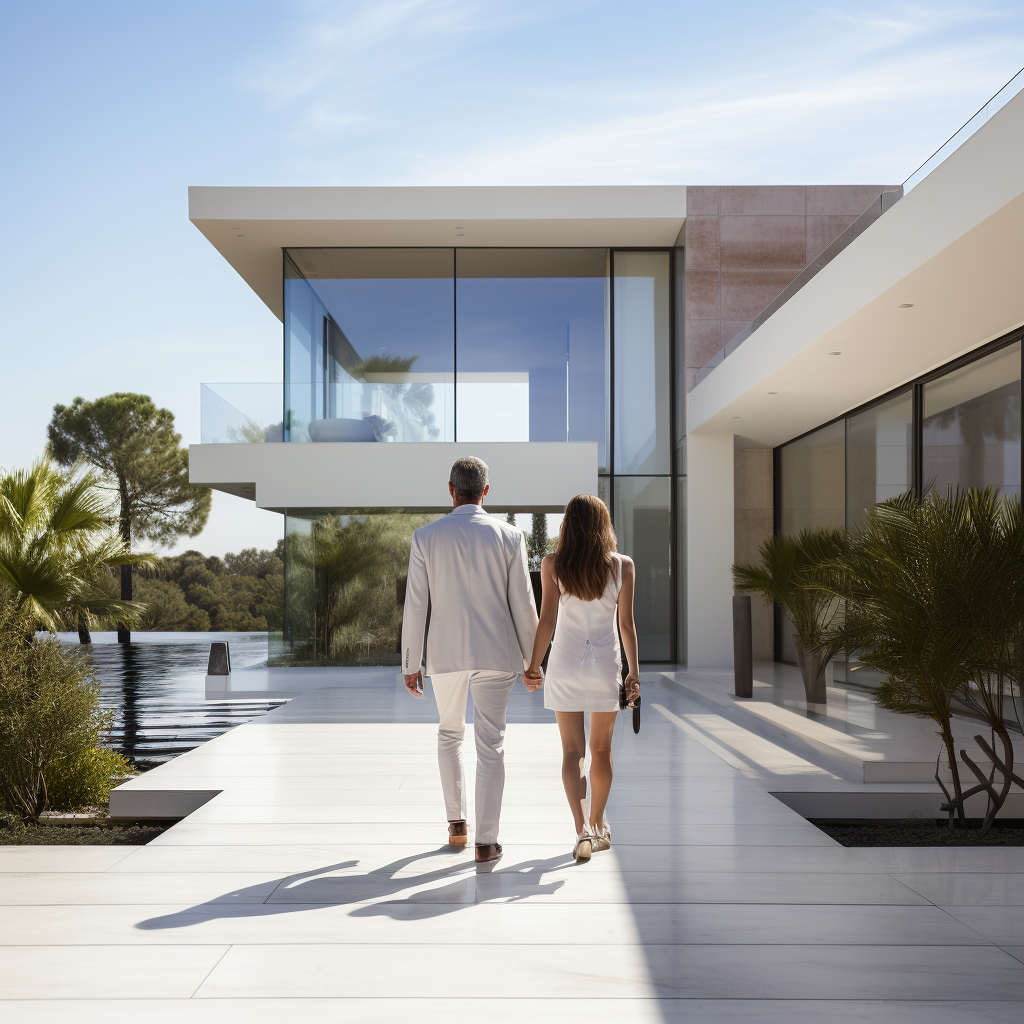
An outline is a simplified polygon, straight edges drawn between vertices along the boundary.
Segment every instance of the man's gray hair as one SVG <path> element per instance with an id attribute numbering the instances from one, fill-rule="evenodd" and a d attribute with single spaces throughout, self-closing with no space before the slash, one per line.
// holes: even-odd
<path id="1" fill-rule="evenodd" d="M 452 467 L 449 481 L 458 498 L 479 499 L 489 482 L 489 472 L 487 464 L 477 457 L 465 457 L 456 460 Z"/>

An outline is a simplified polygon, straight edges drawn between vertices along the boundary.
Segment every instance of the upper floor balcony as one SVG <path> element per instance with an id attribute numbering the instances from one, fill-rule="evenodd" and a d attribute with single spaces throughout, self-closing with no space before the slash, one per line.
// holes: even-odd
<path id="1" fill-rule="evenodd" d="M 202 444 L 286 442 L 440 442 L 454 440 L 454 383 L 437 375 L 402 373 L 381 373 L 364 380 L 325 382 L 253 383 L 208 383 L 201 385 L 201 434 Z M 523 381 L 498 382 L 499 388 L 518 390 L 515 386 Z"/>

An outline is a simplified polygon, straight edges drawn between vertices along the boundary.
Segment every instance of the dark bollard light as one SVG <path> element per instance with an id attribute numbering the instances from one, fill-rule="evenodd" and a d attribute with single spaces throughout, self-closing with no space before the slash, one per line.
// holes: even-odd
<path id="1" fill-rule="evenodd" d="M 231 675 L 229 642 L 211 642 L 207 674 L 211 676 L 226 676 Z"/>
<path id="2" fill-rule="evenodd" d="M 734 680 L 735 696 L 743 698 L 751 698 L 753 693 L 752 625 L 751 620 L 751 597 L 747 595 L 736 595 L 732 597 L 734 664 Z"/>

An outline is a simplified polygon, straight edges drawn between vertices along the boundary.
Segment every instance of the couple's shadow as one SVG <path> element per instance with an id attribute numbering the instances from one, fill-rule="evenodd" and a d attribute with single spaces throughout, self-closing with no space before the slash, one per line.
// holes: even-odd
<path id="1" fill-rule="evenodd" d="M 178 912 L 141 921 L 134 926 L 145 931 L 187 927 L 215 919 L 259 917 L 354 904 L 350 917 L 390 917 L 403 920 L 424 919 L 450 913 L 489 900 L 515 901 L 556 892 L 565 880 L 543 881 L 544 875 L 574 864 L 569 855 L 525 861 L 505 867 L 463 860 L 441 868 L 416 874 L 398 874 L 411 865 L 431 857 L 453 854 L 448 846 L 400 859 L 368 873 L 331 875 L 325 873 L 358 867 L 356 859 L 288 875 L 273 881 L 231 891 L 208 902 Z M 418 889 L 401 899 L 374 902 L 410 889 Z M 419 891 L 424 884 L 451 879 L 446 885 Z"/>

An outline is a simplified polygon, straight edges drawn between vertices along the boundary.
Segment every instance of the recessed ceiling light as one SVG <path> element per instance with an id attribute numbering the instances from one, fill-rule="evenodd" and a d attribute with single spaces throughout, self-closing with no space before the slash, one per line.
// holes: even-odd
<path id="1" fill-rule="evenodd" d="M 904 309 L 911 308 L 912 308 L 914 304 L 912 303 L 902 303 L 904 304 L 900 304 L 898 308 Z"/>
<path id="2" fill-rule="evenodd" d="M 831 356 L 840 356 L 842 353 L 839 351 L 832 351 L 828 353 Z"/>

